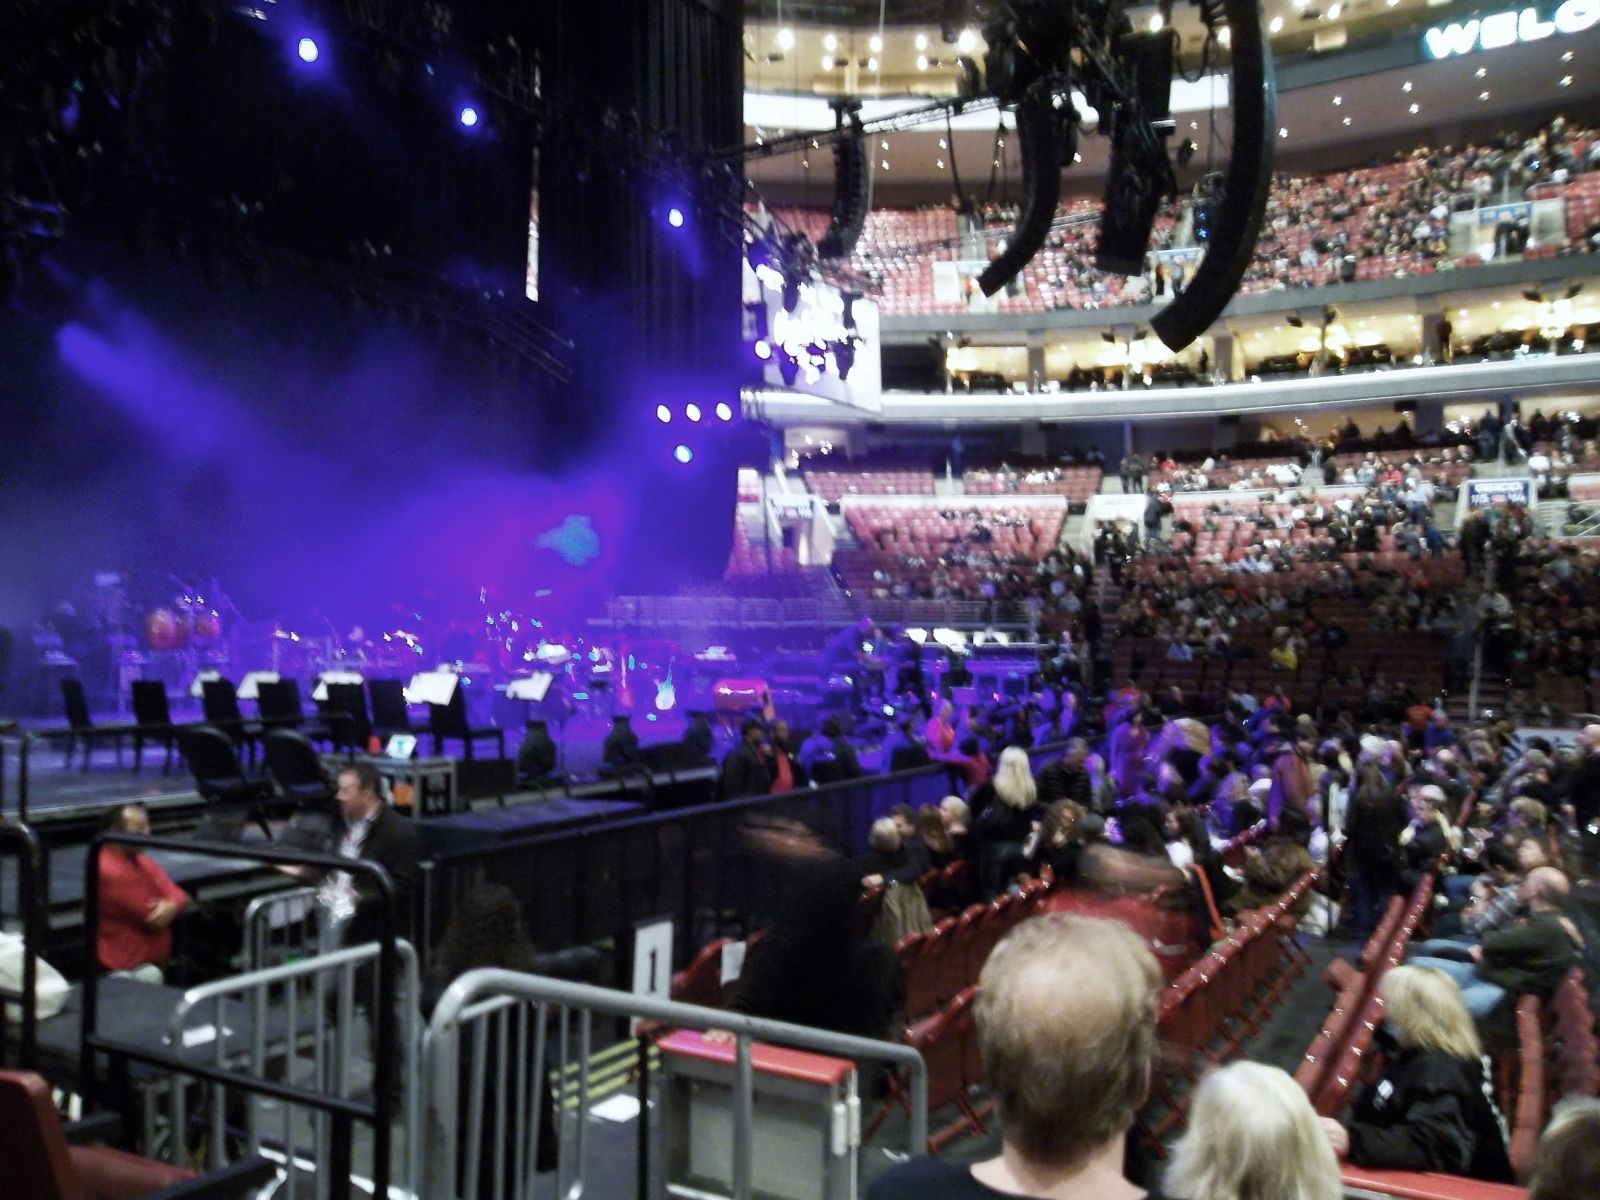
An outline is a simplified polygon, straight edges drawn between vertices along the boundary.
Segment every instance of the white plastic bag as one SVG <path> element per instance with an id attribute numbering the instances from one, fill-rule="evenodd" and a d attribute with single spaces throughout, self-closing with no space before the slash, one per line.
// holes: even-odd
<path id="1" fill-rule="evenodd" d="M 36 987 L 35 1010 L 38 1020 L 44 1020 L 61 1013 L 71 988 L 64 977 L 41 957 L 36 960 Z M 20 935 L 0 931 L 0 993 L 12 996 L 20 995 L 23 985 L 24 942 Z M 21 1019 L 20 1005 L 14 1002 L 6 1004 L 6 1020 L 11 1023 Z"/>

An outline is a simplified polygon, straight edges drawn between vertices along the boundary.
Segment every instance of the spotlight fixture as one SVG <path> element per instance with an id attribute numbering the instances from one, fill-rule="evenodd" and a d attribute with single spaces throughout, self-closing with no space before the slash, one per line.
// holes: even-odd
<path id="1" fill-rule="evenodd" d="M 474 128 L 479 124 L 480 116 L 475 107 L 468 105 L 461 108 L 458 115 L 459 123 L 466 128 Z"/>
<path id="2" fill-rule="evenodd" d="M 304 36 L 299 39 L 297 45 L 297 54 L 301 61 L 309 64 L 317 61 L 320 56 L 320 50 L 318 44 L 312 37 Z"/>
<path id="3" fill-rule="evenodd" d="M 753 350 L 757 358 L 765 361 L 770 359 L 772 355 L 772 346 L 764 339 L 755 341 Z"/>
<path id="4" fill-rule="evenodd" d="M 693 458 L 693 452 L 687 445 L 679 443 L 675 448 L 673 452 L 674 459 L 681 465 L 687 465 Z"/>
<path id="5" fill-rule="evenodd" d="M 685 219 L 683 211 L 679 208 L 675 206 L 668 209 L 667 221 L 670 226 L 674 228 L 680 228 L 684 225 Z"/>
<path id="6" fill-rule="evenodd" d="M 688 403 L 685 408 L 685 417 L 691 422 L 699 422 L 702 418 L 702 412 L 699 406 L 693 403 Z"/>
<path id="7" fill-rule="evenodd" d="M 664 424 L 670 423 L 671 417 L 671 409 L 665 404 L 658 404 L 656 408 L 656 414 L 658 421 Z"/>
<path id="8" fill-rule="evenodd" d="M 732 420 L 733 412 L 731 406 L 725 402 L 719 402 L 715 408 L 715 413 L 718 419 L 726 422 Z"/>

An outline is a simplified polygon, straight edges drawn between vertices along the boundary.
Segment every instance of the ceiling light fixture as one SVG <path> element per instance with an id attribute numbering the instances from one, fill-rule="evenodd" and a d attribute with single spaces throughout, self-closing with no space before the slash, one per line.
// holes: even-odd
<path id="1" fill-rule="evenodd" d="M 1416 103 L 1412 103 L 1409 107 L 1409 112 L 1413 115 L 1419 114 L 1420 106 Z"/>
<path id="2" fill-rule="evenodd" d="M 927 35 L 919 33 L 915 39 L 915 48 L 920 51 L 927 50 L 929 43 Z"/>
<path id="3" fill-rule="evenodd" d="M 870 72 L 877 72 L 879 68 L 879 61 L 876 56 L 872 56 L 867 59 L 866 68 Z"/>
<path id="4" fill-rule="evenodd" d="M 830 55 L 825 55 L 821 60 L 821 69 L 825 71 L 831 71 L 834 67 L 834 58 Z"/>
<path id="5" fill-rule="evenodd" d="M 882 38 L 877 35 L 873 35 L 869 40 L 869 49 L 874 53 L 880 53 L 883 48 Z"/>
<path id="6" fill-rule="evenodd" d="M 928 69 L 929 61 L 926 55 L 919 55 L 916 61 L 917 67 L 919 71 L 924 71 Z"/>
<path id="7" fill-rule="evenodd" d="M 780 48 L 784 50 L 788 50 L 793 48 L 795 44 L 795 35 L 792 29 L 788 28 L 782 28 L 777 35 L 777 43 Z"/>
<path id="8" fill-rule="evenodd" d="M 970 29 L 964 29 L 959 36 L 958 43 L 959 49 L 964 52 L 970 52 L 975 48 L 976 42 L 976 34 Z"/>
<path id="9" fill-rule="evenodd" d="M 1330 21 L 1338 21 L 1342 14 L 1342 5 L 1338 3 L 1334 3 L 1328 9 L 1326 15 L 1326 19 Z"/>
<path id="10" fill-rule="evenodd" d="M 1413 84 L 1410 80 L 1403 82 L 1402 91 L 1409 94 L 1413 89 Z"/>
<path id="11" fill-rule="evenodd" d="M 1490 99 L 1490 92 L 1487 90 L 1479 93 L 1479 101 L 1486 101 Z"/>
<path id="12" fill-rule="evenodd" d="M 1342 96 L 1337 95 L 1332 98 L 1332 104 L 1337 107 L 1342 105 Z"/>
<path id="13" fill-rule="evenodd" d="M 1280 16 L 1273 17 L 1269 25 L 1269 30 L 1273 35 L 1281 32 L 1284 26 L 1284 19 Z"/>
<path id="14" fill-rule="evenodd" d="M 1350 126 L 1352 123 L 1352 117 L 1347 116 L 1342 119 L 1342 124 L 1345 126 Z"/>
<path id="15" fill-rule="evenodd" d="M 1149 23 L 1149 30 L 1152 32 L 1160 32 L 1164 25 L 1164 18 L 1159 12 L 1151 16 Z"/>
<path id="16" fill-rule="evenodd" d="M 824 48 L 830 53 L 838 49 L 838 39 L 833 33 L 829 33 L 824 38 Z"/>
<path id="17" fill-rule="evenodd" d="M 1475 77 L 1481 79 L 1486 76 L 1486 68 L 1482 67 L 1478 67 L 1475 73 Z"/>
<path id="18" fill-rule="evenodd" d="M 1287 139 L 1289 135 L 1289 130 L 1285 127 L 1279 127 L 1278 136 L 1282 139 Z"/>

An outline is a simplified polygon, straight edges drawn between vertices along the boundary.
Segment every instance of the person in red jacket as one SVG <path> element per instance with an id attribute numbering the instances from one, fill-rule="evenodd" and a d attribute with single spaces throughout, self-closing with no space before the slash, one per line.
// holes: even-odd
<path id="1" fill-rule="evenodd" d="M 133 846 L 114 845 L 101 848 L 99 867 L 99 916 L 97 940 L 97 956 L 102 968 L 158 983 L 163 981 L 162 966 L 172 953 L 172 925 L 187 905 L 187 897 L 156 862 Z M 115 811 L 107 827 L 116 832 L 149 835 L 149 817 L 142 805 L 132 804 Z"/>

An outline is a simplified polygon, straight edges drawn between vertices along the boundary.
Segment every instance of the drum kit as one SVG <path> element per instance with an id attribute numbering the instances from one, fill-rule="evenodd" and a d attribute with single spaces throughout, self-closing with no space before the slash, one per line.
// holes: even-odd
<path id="1" fill-rule="evenodd" d="M 202 652 L 216 647 L 223 639 L 223 620 L 220 611 L 208 603 L 203 595 L 187 592 L 177 595 L 170 604 L 150 609 L 144 620 L 145 639 L 148 649 L 155 652 L 188 650 L 191 646 Z"/>

